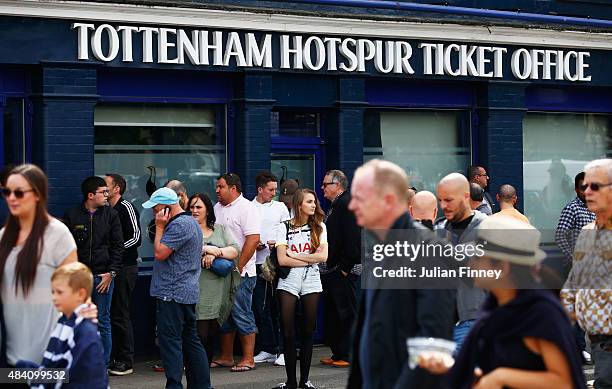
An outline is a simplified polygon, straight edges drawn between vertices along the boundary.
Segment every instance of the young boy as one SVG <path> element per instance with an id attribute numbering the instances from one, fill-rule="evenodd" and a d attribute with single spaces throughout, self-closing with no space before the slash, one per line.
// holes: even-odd
<path id="1" fill-rule="evenodd" d="M 56 268 L 51 278 L 52 286 L 52 297 L 54 305 L 62 314 L 52 334 L 40 366 L 32 362 L 26 361 L 19 361 L 17 367 L 39 368 L 37 367 L 67 369 L 69 382 L 63 383 L 32 384 L 31 388 L 70 388 L 105 389 L 109 386 L 103 354 L 103 349 L 96 325 L 90 320 L 79 316 L 80 310 L 88 306 L 85 303 L 91 295 L 93 284 L 93 276 L 88 267 L 78 261 Z"/>

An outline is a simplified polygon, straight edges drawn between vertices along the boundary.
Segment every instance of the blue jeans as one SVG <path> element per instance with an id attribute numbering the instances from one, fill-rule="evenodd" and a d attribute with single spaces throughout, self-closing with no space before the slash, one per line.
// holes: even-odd
<path id="1" fill-rule="evenodd" d="M 114 284 L 114 280 L 111 281 L 108 291 L 105 293 L 99 293 L 96 289 L 102 280 L 102 277 L 96 275 L 94 278 L 94 287 L 92 293 L 92 302 L 97 306 L 98 312 L 98 327 L 104 351 L 104 360 L 107 367 L 109 363 L 112 347 L 111 324 L 110 313 Z"/>
<path id="2" fill-rule="evenodd" d="M 253 312 L 252 307 L 253 290 L 255 288 L 257 276 L 250 277 L 245 275 L 241 280 L 241 282 L 236 292 L 232 309 L 230 316 L 221 328 L 221 333 L 226 333 L 233 332 L 237 330 L 240 335 L 248 335 L 257 333 L 257 329 Z"/>
<path id="3" fill-rule="evenodd" d="M 457 324 L 454 328 L 453 334 L 453 338 L 456 343 L 455 355 L 459 355 L 458 354 L 465 339 L 469 333 L 472 327 L 476 320 L 465 320 L 467 321 L 462 321 Z"/>
<path id="4" fill-rule="evenodd" d="M 184 365 L 187 379 L 187 387 L 193 389 L 207 389 L 212 388 L 208 361 L 206 353 L 196 333 L 196 323 L 195 304 L 181 304 L 174 301 L 164 301 L 157 298 L 156 311 L 160 353 L 167 381 L 166 389 L 182 389 L 182 374 Z"/>
<path id="5" fill-rule="evenodd" d="M 273 354 L 279 354 L 280 340 L 281 338 L 280 333 L 279 312 L 276 299 L 273 293 L 274 285 L 258 276 L 256 280 L 256 284 L 253 294 L 253 310 L 258 331 L 256 339 L 256 351 L 264 351 Z M 257 265 L 257 275 L 261 273 L 261 265 Z"/>
<path id="6" fill-rule="evenodd" d="M 594 385 L 595 389 L 612 389 L 612 336 L 607 336 L 596 340 L 592 339 L 591 347 L 592 353 L 592 358 L 594 366 L 594 376 L 595 380 Z"/>

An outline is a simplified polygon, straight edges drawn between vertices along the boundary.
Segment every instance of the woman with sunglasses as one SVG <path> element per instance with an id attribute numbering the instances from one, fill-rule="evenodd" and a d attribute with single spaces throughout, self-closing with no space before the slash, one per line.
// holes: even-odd
<path id="1" fill-rule="evenodd" d="M 213 361 L 214 351 L 212 341 L 218 332 L 220 327 L 227 319 L 232 309 L 234 292 L 240 281 L 240 275 L 236 270 L 224 277 L 220 276 L 210 270 L 213 262 L 219 258 L 223 258 L 234 261 L 239 257 L 239 247 L 232 235 L 223 225 L 215 224 L 216 219 L 214 213 L 212 201 L 206 194 L 195 193 L 188 201 L 189 209 L 201 228 L 203 235 L 202 262 L 202 269 L 199 280 L 200 294 L 200 300 L 196 307 L 198 335 L 207 353 L 208 359 L 213 367 L 220 364 Z"/>
<path id="2" fill-rule="evenodd" d="M 12 366 L 20 360 L 29 360 L 40 364 L 49 339 L 58 317 L 58 313 L 52 301 L 51 286 L 51 276 L 54 270 L 61 265 L 77 261 L 76 244 L 69 230 L 63 223 L 49 215 L 47 211 L 47 201 L 48 185 L 47 177 L 41 169 L 31 164 L 16 166 L 9 174 L 1 191 L 10 212 L 4 227 L 0 232 L 0 289 L 3 306 L 3 317 L 6 328 L 6 341 L 7 363 Z M 90 318 L 97 316 L 95 308 L 92 315 L 91 308 L 86 316 Z"/>
<path id="3" fill-rule="evenodd" d="M 276 242 L 276 247 L 279 265 L 291 268 L 288 277 L 279 279 L 277 289 L 281 315 L 284 345 L 285 367 L 287 375 L 287 382 L 277 385 L 277 389 L 292 389 L 299 388 L 310 389 L 316 387 L 308 380 L 312 354 L 312 337 L 315 326 L 318 302 L 322 287 L 319 271 L 318 264 L 327 260 L 328 250 L 326 226 L 323 222 L 324 214 L 314 191 L 307 189 L 297 190 L 293 198 L 294 217 L 288 222 L 282 224 Z M 302 320 L 300 358 L 300 382 L 297 386 L 296 373 L 296 350 L 294 342 L 295 326 L 295 307 L 299 298 L 302 303 Z"/>

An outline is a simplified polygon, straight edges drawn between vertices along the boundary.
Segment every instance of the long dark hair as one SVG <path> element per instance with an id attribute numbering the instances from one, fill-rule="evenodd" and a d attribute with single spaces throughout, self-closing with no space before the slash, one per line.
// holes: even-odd
<path id="1" fill-rule="evenodd" d="M 200 199 L 203 203 L 205 207 L 206 211 L 206 225 L 209 229 L 214 230 L 214 226 L 216 219 L 212 202 L 207 194 L 196 193 L 190 197 L 188 203 L 188 208 L 190 208 L 194 200 Z"/>
<path id="2" fill-rule="evenodd" d="M 46 175 L 39 167 L 31 164 L 24 164 L 16 167 L 10 172 L 7 178 L 13 175 L 21 175 L 31 186 L 34 193 L 39 199 L 35 211 L 35 215 L 31 231 L 25 241 L 21 250 L 17 256 L 15 268 L 15 294 L 17 294 L 20 286 L 25 297 L 34 283 L 42 249 L 44 232 L 50 220 L 47 212 L 48 182 Z M 3 274 L 8 256 L 17 243 L 20 230 L 19 220 L 9 213 L 5 226 L 4 233 L 0 241 L 0 274 Z"/>
<path id="3" fill-rule="evenodd" d="M 321 207 L 316 194 L 312 189 L 298 189 L 293 197 L 293 207 L 294 215 L 293 222 L 297 222 L 301 221 L 302 215 L 301 206 L 306 194 L 312 194 L 314 197 L 316 208 L 314 214 L 309 216 L 307 223 L 309 225 L 311 232 L 311 253 L 314 253 L 320 245 L 320 238 L 323 231 L 322 223 L 325 215 Z"/>

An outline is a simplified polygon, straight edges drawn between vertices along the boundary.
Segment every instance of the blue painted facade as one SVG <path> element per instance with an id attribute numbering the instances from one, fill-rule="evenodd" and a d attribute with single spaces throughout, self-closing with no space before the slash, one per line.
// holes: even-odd
<path id="1" fill-rule="evenodd" d="M 363 161 L 367 113 L 371 111 L 460 109 L 466 111 L 471 140 L 472 163 L 488 166 L 492 189 L 505 182 L 514 185 L 519 193 L 523 193 L 523 119 L 527 111 L 560 112 L 612 113 L 612 71 L 612 52 L 591 49 L 590 70 L 593 80 L 587 84 L 553 81 L 516 81 L 507 76 L 502 79 L 489 80 L 466 77 L 420 76 L 422 68 L 412 77 L 378 74 L 369 65 L 365 73 L 291 71 L 280 69 L 276 57 L 273 69 L 240 69 L 233 64 L 225 68 L 188 65 L 166 65 L 120 62 L 78 61 L 76 34 L 69 20 L 0 16 L 0 115 L 15 109 L 11 102 L 21 98 L 25 133 L 25 155 L 16 159 L 31 161 L 43 167 L 50 178 L 50 212 L 58 216 L 80 200 L 80 181 L 94 173 L 94 108 L 101 103 L 139 103 L 210 104 L 224 108 L 222 120 L 227 124 L 227 168 L 243 177 L 245 195 L 252 197 L 256 192 L 254 178 L 258 171 L 270 168 L 271 152 L 313 150 L 317 157 L 317 180 L 327 169 L 340 169 L 351 175 Z M 435 10 L 408 10 L 377 6 L 342 6 L 337 2 L 216 0 L 212 1 L 184 1 L 193 7 L 219 7 L 227 10 L 259 8 L 274 12 L 338 14 L 348 17 L 395 18 L 416 18 L 440 22 L 491 23 L 525 26 L 536 22 L 517 18 L 501 19 L 490 15 L 470 16 L 460 12 L 442 13 Z M 473 9 L 487 9 L 547 15 L 612 20 L 612 6 L 598 0 L 552 1 L 534 0 L 494 1 L 413 1 L 417 4 L 448 5 Z M 270 136 L 271 112 L 284 109 L 305 110 L 325 113 L 325 118 L 320 137 L 300 139 Z M 144 331 L 137 334 L 137 346 L 141 351 L 153 348 L 151 322 L 136 318 L 136 325 Z M 10 151 L 12 139 L 3 132 L 8 125 L 0 122 L 2 159 Z M 136 294 L 138 299 L 146 299 L 149 279 L 141 276 Z M 583 29 L 587 27 L 559 20 L 543 24 Z M 135 39 L 133 52 L 136 58 L 142 51 L 141 43 Z M 144 304 L 142 317 L 151 317 L 152 307 Z M 422 63 L 419 53 L 415 53 L 415 63 Z"/>

